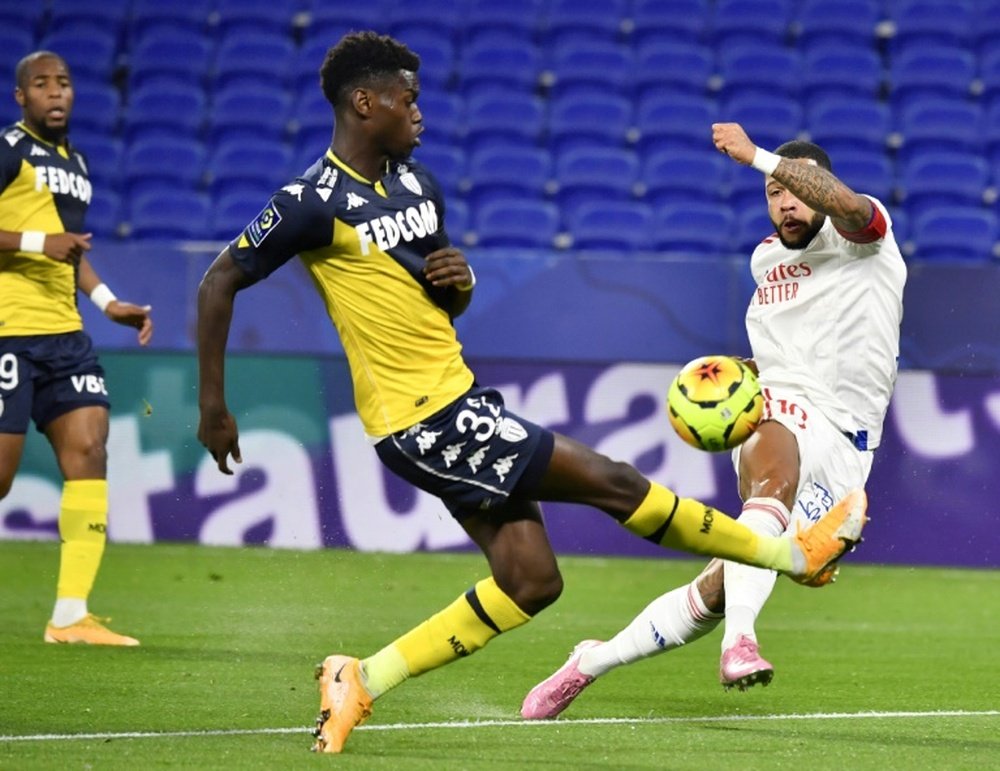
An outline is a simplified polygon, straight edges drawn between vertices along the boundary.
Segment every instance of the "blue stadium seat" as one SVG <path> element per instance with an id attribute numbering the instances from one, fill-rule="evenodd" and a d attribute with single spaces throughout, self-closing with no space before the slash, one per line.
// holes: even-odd
<path id="1" fill-rule="evenodd" d="M 542 57 L 539 48 L 529 40 L 491 37 L 479 37 L 463 49 L 458 68 L 461 90 L 468 96 L 484 88 L 499 87 L 530 92 L 537 88 L 542 70 Z"/>
<path id="2" fill-rule="evenodd" d="M 707 93 L 716 68 L 714 53 L 707 47 L 694 42 L 670 41 L 659 43 L 655 42 L 638 48 L 635 64 L 634 80 L 639 100 L 663 92 L 685 91 L 698 95 Z"/>
<path id="3" fill-rule="evenodd" d="M 16 0 L 7 0 L 0 4 L 0 31 L 10 33 L 28 33 L 34 40 L 43 24 L 46 9 L 44 3 L 29 3 Z M 28 50 L 34 50 L 33 46 Z"/>
<path id="4" fill-rule="evenodd" d="M 652 248 L 652 209 L 644 203 L 628 201 L 589 201 L 581 204 L 570 211 L 567 217 L 568 231 L 572 240 L 572 249 L 579 251 L 596 250 L 618 252 L 634 252 Z"/>
<path id="5" fill-rule="evenodd" d="M 130 37 L 135 44 L 142 42 L 146 37 L 169 33 L 189 33 L 199 36 L 209 35 L 209 22 L 213 15 L 216 0 L 186 0 L 182 3 L 169 3 L 162 0 L 132 0 L 132 9 L 130 27 Z"/>
<path id="6" fill-rule="evenodd" d="M 211 208 L 208 197 L 203 194 L 185 192 L 161 191 L 156 193 L 150 193 L 132 200 L 129 215 L 129 231 L 131 236 L 137 238 L 202 240 L 211 237 Z"/>
<path id="7" fill-rule="evenodd" d="M 775 235 L 776 231 L 762 197 L 759 205 L 749 207 L 736 213 L 735 222 L 735 228 L 732 234 L 731 250 L 737 253 L 749 255 L 767 237 Z"/>
<path id="8" fill-rule="evenodd" d="M 806 120 L 806 129 L 812 141 L 820 145 L 833 157 L 837 156 L 843 147 L 844 151 L 865 150 L 884 152 L 887 148 L 893 125 L 891 112 L 887 105 L 869 98 L 835 96 L 810 103 Z"/>
<path id="9" fill-rule="evenodd" d="M 925 260 L 952 259 L 987 261 L 996 256 L 1000 229 L 997 216 L 994 212 L 979 208 L 949 206 L 930 208 L 912 220 L 912 240 L 915 250 L 912 258 Z"/>
<path id="10" fill-rule="evenodd" d="M 560 216 L 558 207 L 552 203 L 526 200 L 520 197 L 512 199 L 493 201 L 475 210 L 473 217 L 476 244 L 482 247 L 553 248 L 560 228 Z"/>
<path id="11" fill-rule="evenodd" d="M 543 24 L 543 41 L 545 45 L 557 45 L 564 42 L 585 43 L 603 43 L 616 41 L 623 32 L 623 23 L 628 14 L 628 3 L 624 0 L 550 0 Z"/>
<path id="12" fill-rule="evenodd" d="M 421 0 L 421 2 L 403 2 L 392 5 L 388 15 L 389 33 L 408 44 L 408 38 L 414 35 L 431 36 L 441 39 L 447 39 L 454 44 L 460 42 L 461 32 L 465 23 L 466 6 L 453 0 Z"/>
<path id="13" fill-rule="evenodd" d="M 129 145 L 125 153 L 123 168 L 126 193 L 130 198 L 165 189 L 174 190 L 185 189 L 193 191 L 200 187 L 204 181 L 207 154 L 201 142 L 197 139 L 164 137 L 143 139 Z"/>
<path id="14" fill-rule="evenodd" d="M 550 82 L 550 95 L 554 98 L 570 95 L 583 90 L 589 93 L 602 92 L 619 95 L 630 93 L 635 73 L 635 60 L 628 47 L 615 43 L 588 42 L 584 43 L 568 42 L 557 47 L 553 53 L 551 63 L 545 79 Z"/>
<path id="15" fill-rule="evenodd" d="M 645 157 L 660 150 L 690 147 L 702 150 L 711 147 L 711 124 L 721 119 L 717 103 L 709 97 L 678 92 L 654 94 L 639 100 L 636 117 L 637 144 Z"/>
<path id="16" fill-rule="evenodd" d="M 791 49 L 776 47 L 771 44 L 750 44 L 744 43 L 728 45 L 719 52 L 719 73 L 721 80 L 719 96 L 722 100 L 754 94 L 775 94 L 790 97 L 797 97 L 800 88 L 802 63 L 799 54 Z"/>
<path id="17" fill-rule="evenodd" d="M 644 200 L 654 206 L 689 201 L 701 201 L 719 204 L 724 203 L 733 162 L 712 148 L 703 150 L 666 150 L 645 157 L 642 166 L 641 180 L 644 191 Z"/>
<path id="18" fill-rule="evenodd" d="M 191 84 L 203 88 L 207 83 L 215 48 L 210 38 L 191 31 L 166 29 L 151 31 L 136 44 L 129 56 L 129 84 L 131 89 L 141 88 L 152 81 L 171 80 L 181 84 Z"/>
<path id="19" fill-rule="evenodd" d="M 787 141 L 797 138 L 804 128 L 804 119 L 803 108 L 798 100 L 776 94 L 769 96 L 762 94 L 756 94 L 751 96 L 736 96 L 723 104 L 720 110 L 721 119 L 728 122 L 736 122 L 741 124 L 747 132 L 751 140 L 761 147 L 771 149 Z"/>
<path id="20" fill-rule="evenodd" d="M 639 160 L 634 152 L 622 149 L 593 147 L 570 149 L 556 157 L 555 166 L 556 197 L 560 205 L 567 210 L 586 200 L 606 201 L 617 200 L 630 200 L 634 198 L 639 177 Z"/>
<path id="21" fill-rule="evenodd" d="M 699 43 L 705 40 L 711 17 L 711 0 L 635 0 L 631 16 L 633 44 L 640 49 L 647 45 L 667 45 L 671 43 Z"/>
<path id="22" fill-rule="evenodd" d="M 655 211 L 653 223 L 653 241 L 656 248 L 664 251 L 702 254 L 721 256 L 730 254 L 735 226 L 735 216 L 728 207 L 712 204 L 692 202 L 686 203 L 669 204 Z"/>
<path id="23" fill-rule="evenodd" d="M 407 34 L 401 41 L 420 57 L 419 78 L 423 90 L 451 89 L 456 75 L 457 48 L 450 39 L 424 31 L 416 31 Z"/>
<path id="24" fill-rule="evenodd" d="M 520 197 L 539 200 L 546 196 L 553 175 L 552 160 L 548 151 L 534 147 L 513 146 L 502 148 L 485 148 L 473 154 L 469 159 L 468 171 L 469 187 L 468 197 L 477 207 L 489 200 Z"/>
<path id="25" fill-rule="evenodd" d="M 947 45 L 965 48 L 970 46 L 974 38 L 975 4 L 969 0 L 896 0 L 886 6 L 891 12 L 893 29 L 889 44 L 890 56 L 909 50 L 918 50 L 926 46 Z"/>
<path id="26" fill-rule="evenodd" d="M 551 149 L 557 153 L 570 148 L 593 146 L 621 147 L 627 143 L 630 131 L 633 127 L 633 112 L 631 100 L 611 93 L 601 94 L 572 94 L 552 99 L 549 120 L 549 144 Z"/>
<path id="27" fill-rule="evenodd" d="M 105 82 L 110 82 L 117 62 L 118 47 L 115 32 L 88 24 L 86 25 L 63 26 L 60 30 L 46 34 L 39 43 L 39 48 L 59 53 L 67 63 L 74 80 L 84 77 L 88 77 Z"/>
<path id="28" fill-rule="evenodd" d="M 423 140 L 446 142 L 458 142 L 465 136 L 466 126 L 466 106 L 461 97 L 454 93 L 443 90 L 432 90 L 420 95 L 417 104 L 422 116 L 424 128 Z"/>
<path id="29" fill-rule="evenodd" d="M 0 67 L 4 73 L 14 73 L 17 63 L 26 55 L 36 49 L 34 34 L 28 30 L 11 27 L 0 26 Z M 8 106 L 19 115 L 21 110 L 14 104 L 12 99 L 7 98 Z"/>
<path id="30" fill-rule="evenodd" d="M 424 165 L 437 180 L 448 200 L 462 193 L 466 184 L 466 157 L 464 152 L 460 147 L 452 146 L 443 146 L 437 147 L 418 147 L 414 152 L 414 158 Z"/>
<path id="31" fill-rule="evenodd" d="M 995 49 L 983 52 L 979 61 L 980 79 L 982 87 L 982 93 L 981 98 L 984 105 L 991 105 L 1000 104 L 1000 37 L 998 37 L 997 45 Z"/>
<path id="32" fill-rule="evenodd" d="M 784 45 L 791 34 L 792 13 L 794 4 L 791 0 L 719 0 L 715 5 L 714 13 L 709 33 L 711 39 L 717 51 L 722 51 L 732 45 L 740 43 Z"/>
<path id="33" fill-rule="evenodd" d="M 197 136 L 204 125 L 207 111 L 207 98 L 200 88 L 178 84 L 152 83 L 137 89 L 130 94 L 124 113 L 125 121 L 124 136 L 131 141 L 140 135 Z"/>
<path id="34" fill-rule="evenodd" d="M 105 131 L 91 132 L 81 129 L 71 131 L 71 144 L 80 150 L 86 161 L 92 186 L 96 190 L 119 191 L 123 185 L 122 162 L 124 155 L 124 146 L 121 140 L 109 134 Z"/>
<path id="35" fill-rule="evenodd" d="M 87 210 L 84 227 L 86 232 L 92 232 L 99 237 L 118 237 L 122 216 L 122 204 L 120 196 L 111 190 L 95 188 Z"/>
<path id="36" fill-rule="evenodd" d="M 1000 99 L 990 106 L 986 113 L 984 120 L 983 135 L 985 148 L 994 165 L 998 168 L 998 173 L 996 181 L 1000 187 Z"/>
<path id="37" fill-rule="evenodd" d="M 292 98 L 286 89 L 262 84 L 236 84 L 215 93 L 209 112 L 209 133 L 216 145 L 227 139 L 240 138 L 263 138 L 276 141 L 283 141 L 289 125 Z"/>
<path id="38" fill-rule="evenodd" d="M 298 93 L 302 94 L 320 90 L 320 78 L 319 71 L 329 49 L 337 42 L 336 38 L 332 40 L 324 36 L 305 41 L 297 50 L 291 69 L 293 86 Z"/>
<path id="39" fill-rule="evenodd" d="M 915 156 L 901 167 L 899 177 L 902 204 L 909 215 L 915 218 L 922 212 L 937 206 L 948 205 L 978 207 L 984 205 L 984 196 L 991 183 L 991 170 L 987 161 L 981 156 L 970 153 L 944 152 L 925 152 Z"/>
<path id="40" fill-rule="evenodd" d="M 82 24 L 93 25 L 117 35 L 121 33 L 129 16 L 131 0 L 101 0 L 101 2 L 81 2 L 81 0 L 49 0 L 48 32 L 53 32 L 68 28 L 75 28 Z"/>
<path id="41" fill-rule="evenodd" d="M 121 92 L 112 85 L 100 85 L 94 84 L 83 90 L 76 90 L 71 119 L 72 130 L 81 129 L 114 134 L 119 127 L 122 109 Z"/>
<path id="42" fill-rule="evenodd" d="M 292 170 L 292 152 L 289 146 L 279 142 L 245 139 L 227 141 L 215 146 L 209 157 L 207 167 L 212 193 L 216 196 L 242 189 L 255 190 L 267 195 L 289 182 L 299 170 Z"/>
<path id="43" fill-rule="evenodd" d="M 232 32 L 239 30 L 257 31 L 262 30 L 270 30 L 290 36 L 300 4 L 299 0 L 216 0 L 216 27 L 220 35 L 225 36 Z"/>
<path id="44" fill-rule="evenodd" d="M 802 91 L 811 104 L 832 97 L 848 97 L 863 98 L 874 102 L 879 99 L 885 76 L 880 56 L 874 47 L 863 48 L 840 44 L 836 45 L 816 46 L 806 53 L 804 59 L 804 72 L 802 76 Z"/>
<path id="45" fill-rule="evenodd" d="M 317 84 L 313 83 L 301 93 L 295 105 L 290 123 L 293 128 L 295 144 L 300 147 L 308 146 L 314 148 L 329 146 L 332 137 L 334 118 L 332 107 Z"/>
<path id="46" fill-rule="evenodd" d="M 289 84 L 296 59 L 296 48 L 290 36 L 271 31 L 257 31 L 236 26 L 231 33 L 223 37 L 218 47 L 213 70 L 214 87 L 218 90 L 237 85 L 255 85 L 263 83 L 273 86 L 285 86 Z"/>
<path id="47" fill-rule="evenodd" d="M 897 153 L 904 160 L 927 150 L 941 150 L 980 151 L 983 146 L 983 109 L 976 103 L 958 100 L 931 98 L 926 100 L 916 101 L 903 108 L 898 118 L 898 130 L 901 136 L 901 144 Z"/>
<path id="48" fill-rule="evenodd" d="M 473 2 L 465 10 L 465 32 L 468 44 L 472 46 L 480 37 L 495 37 L 505 35 L 512 39 L 531 41 L 542 26 L 542 4 L 537 0 L 506 0 L 502 3 L 482 2 Z"/>
<path id="49" fill-rule="evenodd" d="M 264 207 L 268 199 L 267 195 L 261 196 L 258 191 L 242 189 L 221 194 L 214 202 L 212 207 L 211 230 L 211 236 L 216 239 L 231 240 L 236 238 Z"/>
<path id="50" fill-rule="evenodd" d="M 977 16 L 974 23 L 974 43 L 980 55 L 984 56 L 989 52 L 1000 49 L 1000 0 L 979 0 L 977 12 Z"/>
<path id="51" fill-rule="evenodd" d="M 466 107 L 466 147 L 471 153 L 485 146 L 512 145 L 534 145 L 541 141 L 546 125 L 545 104 L 541 98 L 530 94 L 506 92 L 484 92 L 470 97 Z"/>
<path id="52" fill-rule="evenodd" d="M 893 162 L 885 151 L 856 149 L 849 151 L 846 147 L 840 149 L 836 154 L 830 155 L 835 175 L 856 192 L 873 196 L 888 206 L 895 202 L 897 183 Z"/>
<path id="53" fill-rule="evenodd" d="M 874 52 L 876 48 L 878 26 L 883 17 L 882 0 L 805 0 L 797 15 L 796 27 L 798 44 L 807 55 L 814 47 L 834 48 L 846 45 L 852 49 L 865 47 Z"/>
<path id="54" fill-rule="evenodd" d="M 969 50 L 941 45 L 926 44 L 918 47 L 906 49 L 891 58 L 888 76 L 890 100 L 896 108 L 904 108 L 915 100 L 934 96 L 956 99 L 965 99 L 969 97 L 977 74 L 975 55 Z"/>

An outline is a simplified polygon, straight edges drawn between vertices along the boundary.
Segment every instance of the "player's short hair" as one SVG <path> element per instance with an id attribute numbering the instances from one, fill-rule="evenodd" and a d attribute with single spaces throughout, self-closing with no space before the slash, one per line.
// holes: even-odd
<path id="1" fill-rule="evenodd" d="M 416 72 L 420 65 L 420 57 L 403 44 L 387 35 L 380 35 L 372 30 L 347 34 L 332 48 L 328 51 L 320 69 L 320 81 L 323 92 L 327 99 L 334 107 L 338 107 L 347 96 L 350 90 L 362 85 L 381 86 L 387 79 L 397 76 L 400 70 Z"/>
<path id="2" fill-rule="evenodd" d="M 817 165 L 829 171 L 832 171 L 832 163 L 827 153 L 819 146 L 811 142 L 800 140 L 793 140 L 780 145 L 774 152 L 781 157 L 792 159 L 799 159 L 803 158 L 815 161 Z"/>
<path id="3" fill-rule="evenodd" d="M 64 68 L 69 71 L 68 65 L 63 57 L 54 52 L 46 50 L 40 50 L 28 54 L 19 60 L 15 69 L 15 83 L 17 88 L 24 89 L 27 84 L 28 73 L 28 69 L 31 64 L 40 59 L 47 58 L 54 58 L 61 62 Z"/>

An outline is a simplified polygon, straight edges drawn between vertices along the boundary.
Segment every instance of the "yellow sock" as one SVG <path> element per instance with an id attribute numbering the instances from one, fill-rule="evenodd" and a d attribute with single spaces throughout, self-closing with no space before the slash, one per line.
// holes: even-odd
<path id="1" fill-rule="evenodd" d="M 100 566 L 105 545 L 108 508 L 107 480 L 71 480 L 64 483 L 58 522 L 61 541 L 60 563 L 57 587 L 57 598 L 88 598 Z"/>
<path id="2" fill-rule="evenodd" d="M 489 577 L 480 581 L 450 605 L 414 628 L 374 655 L 362 661 L 362 668 L 366 678 L 366 685 L 373 696 L 377 697 L 410 677 L 435 669 L 476 651 L 497 635 L 515 628 L 530 620 L 530 616 L 520 609 L 497 585 L 493 578 Z"/>
<path id="3" fill-rule="evenodd" d="M 751 565 L 785 571 L 792 568 L 791 547 L 787 540 L 758 534 L 718 510 L 692 499 L 679 497 L 670 490 L 653 482 L 649 492 L 641 504 L 623 524 L 627 529 L 656 544 L 708 556 L 712 556 Z"/>

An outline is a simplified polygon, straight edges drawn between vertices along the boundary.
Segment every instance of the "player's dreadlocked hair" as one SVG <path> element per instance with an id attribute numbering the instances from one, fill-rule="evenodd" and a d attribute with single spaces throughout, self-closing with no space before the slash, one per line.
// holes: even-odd
<path id="1" fill-rule="evenodd" d="M 822 148 L 815 144 L 810 142 L 799 140 L 793 140 L 783 144 L 776 149 L 774 153 L 785 158 L 796 159 L 806 158 L 815 161 L 818 166 L 832 172 L 832 164 L 828 155 Z"/>
<path id="2" fill-rule="evenodd" d="M 363 84 L 374 85 L 387 78 L 396 76 L 400 70 L 417 71 L 420 65 L 420 58 L 403 44 L 386 35 L 381 35 L 371 31 L 349 33 L 329 50 L 320 69 L 320 81 L 323 92 L 329 102 L 335 107 L 339 106 L 351 89 Z"/>

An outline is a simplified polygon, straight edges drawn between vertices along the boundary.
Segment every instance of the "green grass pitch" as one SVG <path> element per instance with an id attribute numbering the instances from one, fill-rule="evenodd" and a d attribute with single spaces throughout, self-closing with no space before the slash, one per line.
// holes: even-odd
<path id="1" fill-rule="evenodd" d="M 114 617 L 113 627 L 142 639 L 141 649 L 117 649 L 46 645 L 41 640 L 54 589 L 57 544 L 3 542 L 0 553 L 0 767 L 16 769 L 222 769 L 350 768 L 463 769 L 984 769 L 1000 765 L 1000 572 L 846 565 L 836 586 L 814 591 L 781 579 L 759 622 L 763 653 L 777 668 L 770 687 L 725 693 L 717 682 L 720 631 L 686 648 L 619 670 L 596 682 L 557 722 L 525 723 L 517 714 L 525 691 L 560 664 L 578 639 L 612 635 L 655 595 L 693 577 L 701 562 L 563 557 L 566 590 L 558 603 L 524 627 L 496 640 L 475 656 L 406 683 L 377 702 L 371 721 L 354 732 L 342 756 L 328 757 L 308 753 L 318 701 L 312 666 L 332 651 L 367 655 L 448 603 L 485 574 L 485 560 L 474 554 L 393 555 L 212 548 L 191 545 L 109 546 L 91 605 L 95 612 Z"/>

